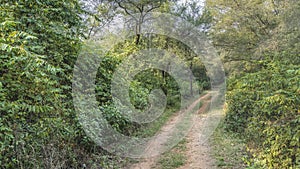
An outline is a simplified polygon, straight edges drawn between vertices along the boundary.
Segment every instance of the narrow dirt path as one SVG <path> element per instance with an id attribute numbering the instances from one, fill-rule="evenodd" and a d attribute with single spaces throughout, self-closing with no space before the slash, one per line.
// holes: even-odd
<path id="1" fill-rule="evenodd" d="M 198 114 L 205 112 L 209 107 L 209 100 L 212 94 L 208 93 L 198 99 L 194 102 L 184 111 L 188 112 L 192 111 L 197 104 L 201 101 L 203 101 L 203 104 L 196 114 L 192 114 L 192 121 L 194 125 L 187 136 L 187 142 L 188 140 L 187 147 L 188 149 L 186 153 L 187 159 L 188 157 L 187 164 L 184 166 L 180 168 L 182 169 L 196 168 L 202 169 L 211 168 L 213 162 L 209 156 L 208 157 L 209 146 L 204 144 L 200 144 L 198 134 L 202 132 L 199 131 L 204 123 L 201 122 L 206 119 L 202 117 Z M 170 119 L 161 129 L 158 135 L 153 140 L 149 142 L 145 153 L 154 154 L 158 154 L 163 145 L 168 139 L 172 133 L 168 132 L 173 130 L 177 123 L 179 123 L 184 113 L 178 112 L 172 117 Z M 160 156 L 155 156 L 148 158 L 144 159 L 128 168 L 132 169 L 149 169 L 154 168 Z"/>
<path id="2" fill-rule="evenodd" d="M 179 167 L 179 169 L 213 169 L 217 168 L 215 159 L 212 156 L 210 141 L 210 137 L 213 133 L 217 127 L 220 121 L 224 116 L 223 112 L 222 95 L 220 88 L 214 88 L 210 93 L 212 97 L 208 100 L 204 100 L 203 106 L 199 109 L 198 113 L 193 114 L 194 116 L 194 125 L 190 131 L 186 138 L 187 140 L 187 149 L 185 153 L 187 160 L 184 166 Z"/>
<path id="3" fill-rule="evenodd" d="M 179 169 L 211 169 L 215 168 L 214 163 L 215 163 L 213 159 L 210 155 L 210 146 L 208 141 L 206 140 L 200 140 L 204 138 L 200 136 L 203 132 L 203 128 L 207 126 L 205 126 L 207 119 L 207 114 L 204 114 L 207 110 L 209 107 L 209 102 L 207 99 L 199 110 L 197 114 L 194 114 L 194 118 L 193 118 L 195 121 L 194 125 L 189 133 L 186 138 L 187 140 L 187 150 L 185 154 L 187 158 L 187 160 L 184 166 L 179 167 Z"/>

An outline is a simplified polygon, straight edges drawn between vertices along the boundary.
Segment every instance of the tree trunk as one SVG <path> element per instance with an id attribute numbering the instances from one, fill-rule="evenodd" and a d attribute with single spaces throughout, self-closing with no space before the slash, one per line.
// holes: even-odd
<path id="1" fill-rule="evenodd" d="M 190 78 L 190 95 L 193 96 L 193 76 L 192 69 L 193 63 L 191 60 L 190 65 L 190 71 L 191 69 Z"/>

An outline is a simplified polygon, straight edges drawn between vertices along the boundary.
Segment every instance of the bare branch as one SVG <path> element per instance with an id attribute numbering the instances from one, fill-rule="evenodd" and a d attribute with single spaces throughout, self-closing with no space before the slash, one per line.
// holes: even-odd
<path id="1" fill-rule="evenodd" d="M 133 18 L 134 18 L 137 23 L 138 21 L 138 19 L 133 16 L 134 15 L 130 13 L 125 6 L 122 5 L 122 1 L 116 1 L 116 2 L 120 8 L 122 8 L 125 12 L 125 13 L 129 15 Z"/>
<path id="2" fill-rule="evenodd" d="M 160 3 L 156 6 L 154 6 L 145 12 L 147 13 L 151 12 L 151 11 L 160 7 L 161 7 L 162 3 L 162 1 L 160 1 Z"/>

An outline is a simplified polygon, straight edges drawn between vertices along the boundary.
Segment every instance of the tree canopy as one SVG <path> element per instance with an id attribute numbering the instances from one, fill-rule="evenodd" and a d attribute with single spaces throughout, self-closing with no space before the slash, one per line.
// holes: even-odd
<path id="1" fill-rule="evenodd" d="M 180 107 L 181 97 L 195 99 L 197 87 L 202 92 L 210 89 L 212 83 L 206 68 L 200 58 L 188 45 L 165 35 L 143 34 L 142 27 L 148 14 L 152 12 L 170 13 L 191 23 L 213 43 L 224 63 L 228 77 L 227 86 L 224 125 L 227 131 L 236 133 L 246 141 L 248 155 L 244 160 L 248 166 L 254 168 L 299 168 L 300 109 L 300 83 L 300 40 L 300 2 L 295 0 L 207 0 L 202 3 L 195 0 L 190 1 L 166 0 L 20 0 L 0 0 L 0 148 L 0 168 L 118 168 L 126 166 L 131 161 L 106 151 L 88 137 L 79 121 L 74 105 L 72 94 L 72 82 L 75 64 L 81 52 L 93 52 L 102 59 L 98 66 L 95 85 L 97 105 L 110 125 L 118 132 L 131 137 L 146 137 L 155 135 L 160 128 Z M 153 90 L 161 89 L 166 96 L 166 108 L 157 121 L 141 124 L 132 121 L 117 109 L 111 92 L 114 73 L 123 61 L 143 50 L 147 50 L 152 48 L 167 51 L 183 60 L 195 76 L 185 77 L 188 81 L 177 81 L 166 71 L 155 69 L 149 69 L 136 74 L 130 83 L 125 77 L 120 77 L 118 82 L 129 83 L 129 101 L 134 108 L 142 112 L 152 106 L 149 96 Z M 131 27 L 132 35 L 114 46 L 106 45 L 112 48 L 108 51 L 102 52 L 97 40 L 108 37 L 114 42 L 116 37 L 109 34 L 100 34 L 103 30 L 113 27 L 111 22 L 116 18 L 130 18 L 126 21 Z M 129 65 L 131 70 L 143 67 L 143 63 Z M 189 86 L 189 90 L 180 92 L 180 83 Z M 160 62 L 165 63 L 166 57 L 161 56 Z M 217 66 L 212 59 L 210 66 Z M 166 69 L 171 69 L 171 65 L 165 64 Z M 156 25 L 158 30 L 162 25 Z M 184 30 L 189 33 L 191 29 Z M 84 69 L 90 69 L 87 65 Z M 88 76 L 82 73 L 82 77 Z"/>

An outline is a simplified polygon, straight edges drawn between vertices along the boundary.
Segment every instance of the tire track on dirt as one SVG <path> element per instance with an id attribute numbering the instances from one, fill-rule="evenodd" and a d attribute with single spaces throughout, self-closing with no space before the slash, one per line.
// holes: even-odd
<path id="1" fill-rule="evenodd" d="M 176 126 L 176 124 L 180 123 L 185 114 L 191 112 L 194 108 L 200 101 L 204 101 L 204 103 L 201 107 L 197 112 L 205 112 L 209 107 L 209 100 L 211 96 L 210 92 L 209 92 L 192 103 L 188 108 L 183 111 L 185 112 L 178 112 L 172 117 L 168 121 L 161 129 L 154 139 L 151 140 L 147 146 L 145 153 L 150 154 L 148 155 L 153 157 L 151 157 L 143 159 L 139 162 L 128 168 L 133 169 L 150 169 L 154 167 L 160 156 L 158 155 L 165 149 L 164 145 L 172 135 L 173 134 L 172 132 Z M 192 122 L 196 122 L 197 119 L 195 118 L 196 114 L 192 114 Z M 192 131 L 188 132 L 191 133 Z"/>

